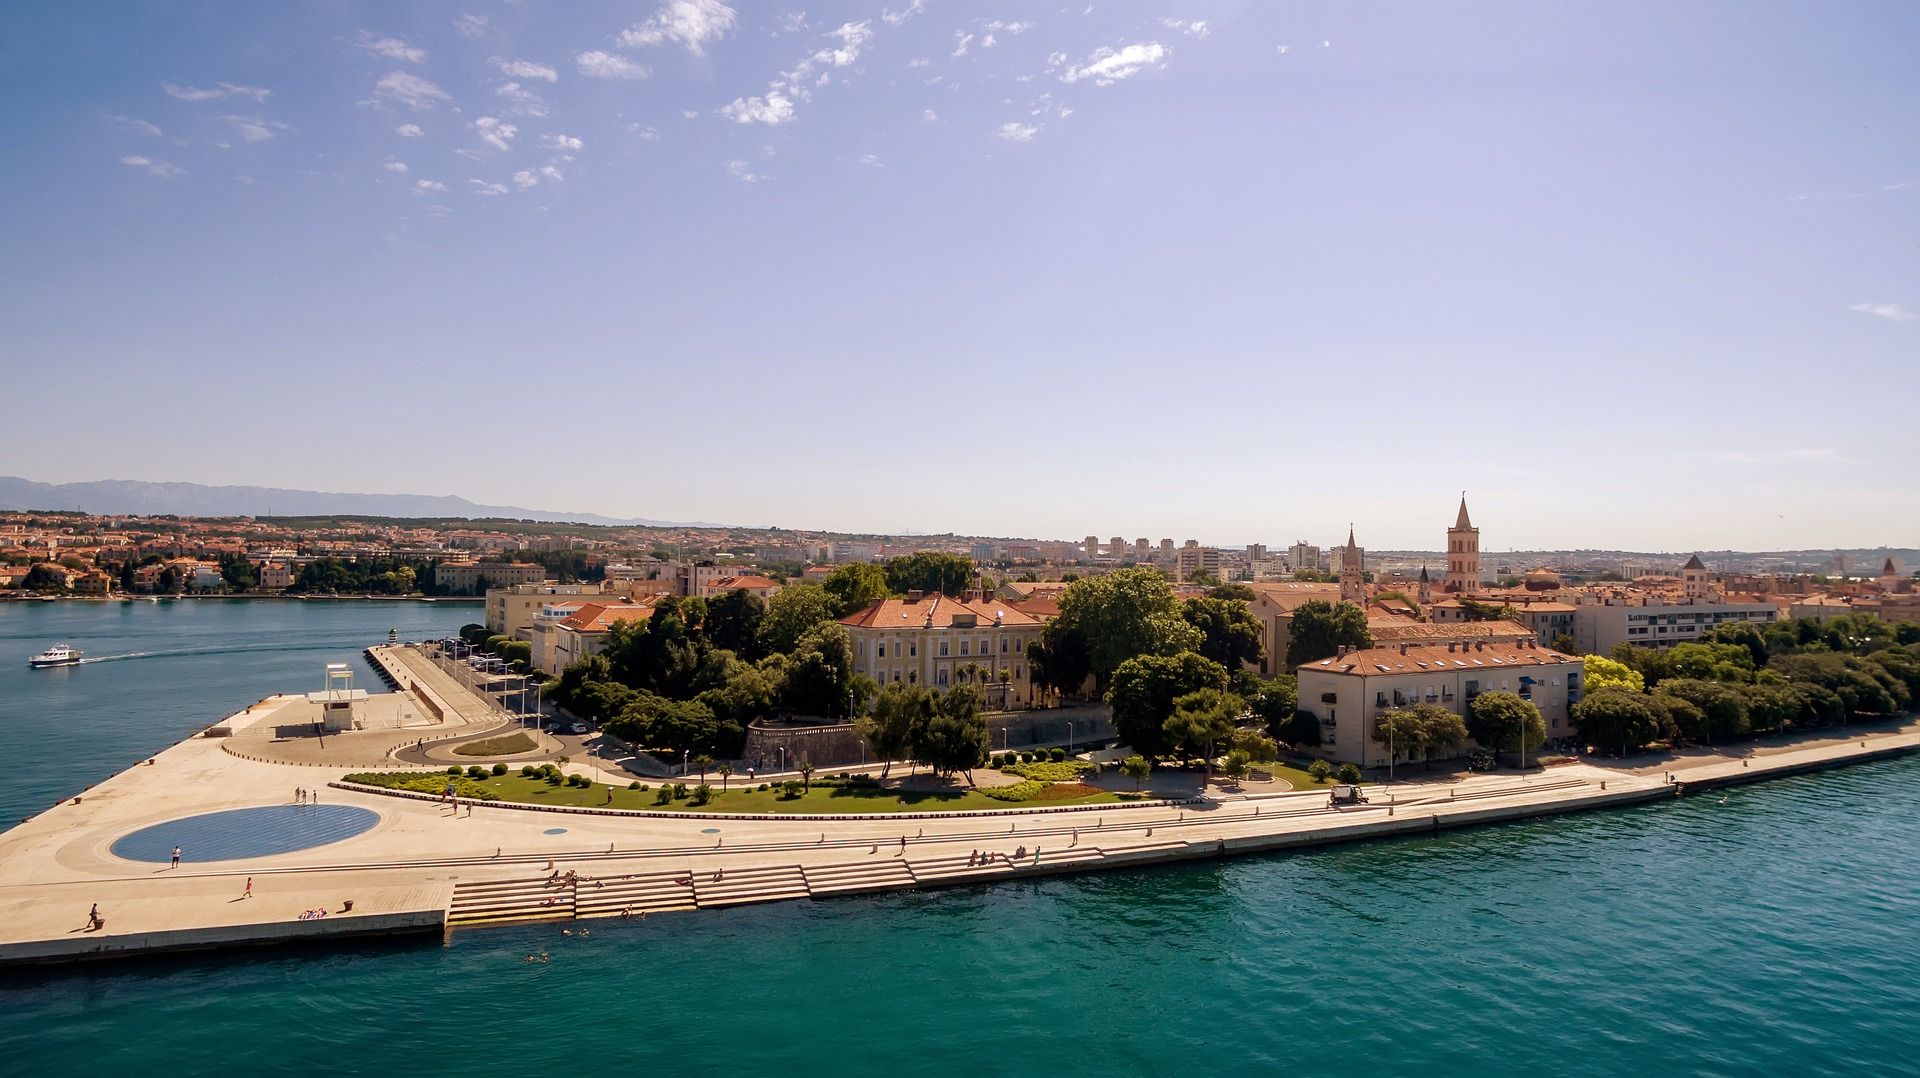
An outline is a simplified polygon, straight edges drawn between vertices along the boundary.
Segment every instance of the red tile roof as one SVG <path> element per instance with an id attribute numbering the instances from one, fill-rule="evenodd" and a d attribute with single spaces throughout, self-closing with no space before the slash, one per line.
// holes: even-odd
<path id="1" fill-rule="evenodd" d="M 1011 604 L 997 600 L 971 603 L 945 596 L 919 598 L 874 600 L 866 609 L 841 619 L 841 623 L 851 627 L 884 629 L 891 628 L 951 628 L 956 616 L 971 614 L 979 627 L 993 627 L 996 623 L 1008 626 L 1037 627 L 1041 620 Z"/>

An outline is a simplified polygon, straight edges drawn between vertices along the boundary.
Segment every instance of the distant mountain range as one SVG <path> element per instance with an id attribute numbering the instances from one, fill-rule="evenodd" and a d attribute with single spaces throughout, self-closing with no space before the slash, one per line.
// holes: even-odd
<path id="1" fill-rule="evenodd" d="M 13 476 L 0 476 L 0 510 L 74 510 L 103 515 L 249 516 L 254 517 L 352 515 L 410 518 L 504 518 L 545 522 L 616 526 L 721 527 L 725 525 L 662 521 L 638 518 L 620 519 L 593 514 L 542 511 L 513 506 L 481 505 L 456 496 L 338 493 L 246 486 L 212 486 L 192 483 L 110 480 L 57 484 L 40 483 Z"/>

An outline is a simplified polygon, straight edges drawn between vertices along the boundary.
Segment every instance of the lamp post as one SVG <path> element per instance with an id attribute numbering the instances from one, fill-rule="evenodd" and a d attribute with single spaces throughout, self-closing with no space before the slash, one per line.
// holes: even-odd
<path id="1" fill-rule="evenodd" d="M 1069 756 L 1073 755 L 1074 745 L 1074 723 L 1068 719 L 1067 724 L 1069 732 L 1069 743 L 1068 750 Z"/>

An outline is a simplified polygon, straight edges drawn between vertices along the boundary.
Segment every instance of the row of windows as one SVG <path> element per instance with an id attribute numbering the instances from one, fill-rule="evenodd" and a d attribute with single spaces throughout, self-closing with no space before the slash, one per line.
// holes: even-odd
<path id="1" fill-rule="evenodd" d="M 973 641 L 969 639 L 958 640 L 958 656 L 978 655 L 985 656 L 992 654 L 991 638 L 980 637 L 975 651 Z M 1000 636 L 1000 654 L 1006 655 L 1025 652 L 1025 639 Z M 875 642 L 875 658 L 886 658 L 888 646 L 886 640 Z M 951 641 L 943 639 L 938 642 L 938 656 L 949 658 Z M 910 640 L 905 643 L 905 657 L 917 657 L 917 641 Z M 866 641 L 860 641 L 859 654 L 863 659 L 866 655 Z M 901 644 L 896 641 L 894 645 L 896 659 L 901 656 Z"/>
<path id="2" fill-rule="evenodd" d="M 917 684 L 919 672 L 911 670 L 904 671 L 897 669 L 890 672 L 883 670 L 875 672 L 874 677 L 877 682 L 884 683 L 890 681 L 896 683 Z M 949 668 L 942 667 L 936 671 L 935 682 L 938 686 L 945 687 L 949 686 L 954 678 Z M 1014 681 L 1024 681 L 1024 666 L 1016 665 L 1008 671 Z M 999 683 L 990 674 L 983 672 L 980 681 L 984 684 L 990 685 Z"/>

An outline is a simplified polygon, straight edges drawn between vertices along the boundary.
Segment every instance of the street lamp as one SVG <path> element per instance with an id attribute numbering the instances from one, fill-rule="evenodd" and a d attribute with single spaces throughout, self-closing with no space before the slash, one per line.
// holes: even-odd
<path id="1" fill-rule="evenodd" d="M 1068 719 L 1067 724 L 1069 732 L 1069 742 L 1068 751 L 1070 756 L 1073 755 L 1074 743 L 1074 723 Z"/>

